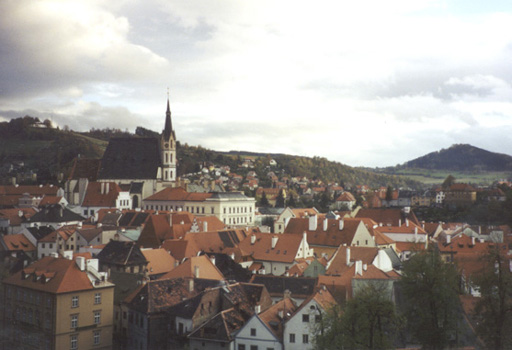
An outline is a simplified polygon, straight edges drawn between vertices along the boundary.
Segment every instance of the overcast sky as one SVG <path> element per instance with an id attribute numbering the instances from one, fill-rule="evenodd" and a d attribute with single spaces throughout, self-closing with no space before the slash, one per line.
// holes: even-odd
<path id="1" fill-rule="evenodd" d="M 392 166 L 458 143 L 466 143 L 495 152 L 512 154 L 512 2 L 508 0 L 465 0 L 443 1 L 415 0 L 305 1 L 253 0 L 147 0 L 85 1 L 1 0 L 0 5 L 0 121 L 27 115 L 52 120 L 61 127 L 67 126 L 78 131 L 109 127 L 132 131 L 139 125 L 159 132 L 163 129 L 168 87 L 174 128 L 179 141 L 222 151 L 240 150 L 326 157 L 353 166 Z"/>

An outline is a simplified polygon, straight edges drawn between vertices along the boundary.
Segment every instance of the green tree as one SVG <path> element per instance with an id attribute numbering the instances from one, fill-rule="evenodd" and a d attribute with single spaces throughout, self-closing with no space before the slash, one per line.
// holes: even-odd
<path id="1" fill-rule="evenodd" d="M 291 195 L 290 196 L 290 200 L 289 198 L 288 206 L 292 208 L 296 208 L 297 206 L 296 199 L 295 201 L 295 196 Z"/>
<path id="2" fill-rule="evenodd" d="M 258 205 L 260 207 L 269 207 L 270 205 L 269 201 L 268 200 L 265 192 L 262 192 L 262 195 Z"/>
<path id="3" fill-rule="evenodd" d="M 279 193 L 276 199 L 276 202 L 275 207 L 278 208 L 284 208 L 286 204 L 285 201 L 284 193 L 283 189 L 280 189 Z"/>
<path id="4" fill-rule="evenodd" d="M 389 205 L 389 203 L 392 199 L 393 201 L 393 188 L 391 186 L 387 186 L 386 194 L 385 198 Z"/>
<path id="5" fill-rule="evenodd" d="M 455 182 L 455 177 L 450 174 L 451 175 L 448 175 L 442 184 L 442 188 L 445 189 L 447 189 L 451 187 Z"/>
<path id="6" fill-rule="evenodd" d="M 377 282 L 371 282 L 359 290 L 355 297 L 347 302 L 342 309 L 338 306 L 330 310 L 315 330 L 314 344 L 316 349 L 385 349 L 393 347 L 393 342 L 402 324 L 401 318 L 396 312 L 395 307 L 390 298 L 385 284 Z"/>
<path id="7" fill-rule="evenodd" d="M 410 260 L 404 263 L 400 285 L 402 289 L 405 301 L 405 311 L 409 329 L 419 342 L 427 349 L 445 349 L 451 335 L 457 330 L 457 315 L 459 311 L 458 288 L 458 275 L 454 265 L 443 262 L 438 252 L 433 248 L 426 251 L 420 252 L 412 256 Z"/>
<path id="8" fill-rule="evenodd" d="M 512 336 L 510 331 L 512 328 L 512 275 L 510 271 L 509 259 L 500 250 L 501 245 L 497 245 L 488 249 L 488 253 L 482 256 L 482 270 L 474 277 L 474 281 L 479 289 L 481 296 L 475 307 L 475 313 L 478 319 L 477 334 L 485 341 L 486 345 L 489 349 L 508 349 L 512 348 Z"/>

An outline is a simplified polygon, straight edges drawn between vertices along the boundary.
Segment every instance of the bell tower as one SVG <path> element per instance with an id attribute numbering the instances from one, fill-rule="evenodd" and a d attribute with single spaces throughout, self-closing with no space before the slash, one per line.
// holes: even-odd
<path id="1" fill-rule="evenodd" d="M 170 109 L 169 98 L 169 94 L 168 92 L 167 107 L 164 131 L 162 133 L 160 144 L 161 148 L 162 166 L 162 181 L 167 182 L 176 181 L 176 172 L 177 168 L 176 163 L 176 138 L 175 133 L 172 127 L 171 113 Z"/>

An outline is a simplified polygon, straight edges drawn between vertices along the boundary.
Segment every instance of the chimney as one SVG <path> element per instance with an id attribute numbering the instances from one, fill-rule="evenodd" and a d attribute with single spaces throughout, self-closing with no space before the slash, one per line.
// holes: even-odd
<path id="1" fill-rule="evenodd" d="M 200 274 L 199 273 L 199 266 L 194 266 L 194 278 L 199 278 Z"/>
<path id="2" fill-rule="evenodd" d="M 78 228 L 82 228 L 83 227 L 83 223 L 82 222 L 78 222 L 77 227 Z"/>
<path id="3" fill-rule="evenodd" d="M 406 217 L 405 222 L 407 227 L 409 227 L 409 221 Z"/>
<path id="4" fill-rule="evenodd" d="M 366 265 L 368 264 L 363 264 L 363 271 L 367 271 L 368 266 Z"/>
<path id="5" fill-rule="evenodd" d="M 255 313 L 258 314 L 261 312 L 261 305 L 255 305 Z"/>
<path id="6" fill-rule="evenodd" d="M 346 265 L 349 266 L 350 266 L 351 253 L 350 248 L 351 247 L 346 247 Z"/>
<path id="7" fill-rule="evenodd" d="M 235 260 L 235 254 L 233 251 L 230 255 L 231 259 L 234 260 Z"/>
<path id="8" fill-rule="evenodd" d="M 317 227 L 317 215 L 316 215 L 309 217 L 309 231 L 316 231 Z"/>
<path id="9" fill-rule="evenodd" d="M 328 220 L 326 217 L 323 222 L 323 230 L 326 231 L 327 231 L 328 227 Z"/>
<path id="10" fill-rule="evenodd" d="M 189 292 L 193 292 L 194 290 L 194 279 L 190 279 L 189 282 Z"/>
<path id="11" fill-rule="evenodd" d="M 273 250 L 276 246 L 278 240 L 278 236 L 276 235 L 275 235 L 271 237 L 271 247 Z"/>
<path id="12" fill-rule="evenodd" d="M 54 258 L 58 258 L 59 256 L 60 255 L 56 252 L 52 252 L 51 254 L 50 252 L 50 256 Z"/>
<path id="13" fill-rule="evenodd" d="M 283 319 L 284 315 L 284 311 L 285 310 L 282 309 L 278 310 L 278 317 L 281 319 Z"/>
<path id="14" fill-rule="evenodd" d="M 355 266 L 355 272 L 356 276 L 358 274 L 362 276 L 363 274 L 363 265 L 361 260 L 357 260 L 359 261 L 356 261 Z"/>
<path id="15" fill-rule="evenodd" d="M 76 261 L 77 266 L 79 267 L 80 271 L 85 271 L 85 258 L 80 256 L 78 256 L 75 261 Z"/>
<path id="16" fill-rule="evenodd" d="M 418 240 L 418 229 L 419 228 L 415 227 L 414 234 L 414 242 L 416 242 L 417 244 Z"/>
<path id="17" fill-rule="evenodd" d="M 208 223 L 205 219 L 205 221 L 203 221 L 203 232 L 207 232 L 208 230 Z"/>
<path id="18" fill-rule="evenodd" d="M 339 229 L 341 232 L 344 228 L 344 219 L 340 219 L 339 222 Z"/>
<path id="19" fill-rule="evenodd" d="M 447 244 L 451 244 L 451 235 L 446 235 L 446 242 Z"/>
<path id="20" fill-rule="evenodd" d="M 475 237 L 471 237 L 471 245 L 474 246 L 475 244 Z"/>
<path id="21" fill-rule="evenodd" d="M 213 265 L 216 265 L 216 260 L 215 256 L 211 256 L 210 258 L 210 262 L 211 261 Z"/>
<path id="22" fill-rule="evenodd" d="M 109 192 L 109 185 L 108 181 L 105 185 L 105 194 L 108 194 Z"/>
<path id="23" fill-rule="evenodd" d="M 101 182 L 101 194 L 104 194 L 105 192 L 105 183 L 103 182 Z"/>
<path id="24" fill-rule="evenodd" d="M 398 225 L 400 228 L 402 224 L 402 220 L 400 218 L 399 221 Z"/>
<path id="25" fill-rule="evenodd" d="M 63 257 L 69 260 L 72 260 L 73 256 L 73 251 L 69 250 L 65 250 L 63 253 Z"/>
<path id="26" fill-rule="evenodd" d="M 251 238 L 251 245 L 254 245 L 256 240 L 256 236 L 253 234 L 252 233 L 250 240 Z"/>
<path id="27" fill-rule="evenodd" d="M 480 236 L 482 231 L 482 230 L 481 226 L 478 226 L 478 232 Z"/>

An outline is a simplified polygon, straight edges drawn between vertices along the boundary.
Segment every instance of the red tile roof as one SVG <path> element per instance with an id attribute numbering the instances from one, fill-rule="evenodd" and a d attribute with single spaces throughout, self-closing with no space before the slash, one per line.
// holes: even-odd
<path id="1" fill-rule="evenodd" d="M 116 208 L 116 200 L 118 197 L 120 192 L 122 192 L 121 188 L 114 182 L 90 182 L 87 187 L 86 193 L 82 205 L 84 207 L 93 207 Z"/>
<path id="2" fill-rule="evenodd" d="M 309 230 L 309 218 L 291 218 L 285 230 L 284 234 L 294 233 L 296 234 L 306 232 L 309 245 L 328 246 L 337 247 L 343 244 L 351 245 L 355 234 L 359 226 L 364 224 L 360 219 L 345 218 L 344 221 L 342 230 L 339 229 L 340 225 L 339 220 L 333 219 L 318 219 L 316 230 Z M 326 232 L 323 230 L 324 220 L 328 220 L 328 224 Z"/>
<path id="3" fill-rule="evenodd" d="M 169 272 L 175 267 L 175 258 L 168 253 L 165 249 L 146 249 L 142 250 L 142 253 L 148 262 L 147 268 L 149 276 L 161 274 Z"/>
<path id="4" fill-rule="evenodd" d="M 265 261 L 273 261 L 289 263 L 293 262 L 298 252 L 303 238 L 303 234 L 279 234 L 257 233 L 252 233 L 239 244 L 240 249 L 244 252 L 253 257 L 254 260 Z M 273 237 L 278 238 L 274 248 L 272 248 L 272 242 Z M 252 236 L 255 236 L 254 244 L 251 243 Z"/>
<path id="5" fill-rule="evenodd" d="M 1 236 L 5 245 L 7 251 L 19 251 L 32 252 L 36 250 L 36 247 L 22 234 L 13 234 Z"/>
<path id="6" fill-rule="evenodd" d="M 44 257 L 15 274 L 2 281 L 6 284 L 15 285 L 21 287 L 52 293 L 66 293 L 76 291 L 88 290 L 93 289 L 93 285 L 88 277 L 86 272 L 80 270 L 75 261 L 70 260 L 63 258 Z"/>
<path id="7" fill-rule="evenodd" d="M 31 217 L 37 212 L 34 208 L 15 208 L 13 209 L 0 209 L 0 218 L 4 218 L 9 220 L 11 226 L 17 226 L 21 225 L 22 222 Z"/>
<path id="8" fill-rule="evenodd" d="M 342 274 L 350 268 L 346 263 L 347 253 L 347 249 L 351 250 L 350 251 L 350 261 L 353 262 L 360 260 L 364 263 L 363 264 L 371 265 L 378 253 L 378 248 L 368 247 L 347 247 L 341 246 L 332 260 L 326 273 L 326 274 L 335 275 Z"/>
<path id="9" fill-rule="evenodd" d="M 189 258 L 184 262 L 163 276 L 161 279 L 182 278 L 198 278 L 216 280 L 224 280 L 224 276 L 210 260 L 207 256 L 203 255 Z"/>

